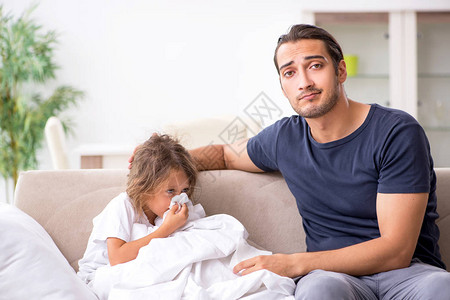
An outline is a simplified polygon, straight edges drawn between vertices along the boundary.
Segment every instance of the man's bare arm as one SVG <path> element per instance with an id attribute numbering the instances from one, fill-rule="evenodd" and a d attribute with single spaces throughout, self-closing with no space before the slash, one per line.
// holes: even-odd
<path id="1" fill-rule="evenodd" d="M 199 170 L 209 170 L 232 169 L 254 172 L 264 172 L 256 166 L 249 157 L 247 150 L 247 145 L 248 139 L 238 141 L 232 144 L 214 145 L 210 145 L 193 149 L 189 151 L 191 155 L 194 159 Z"/>
<path id="2" fill-rule="evenodd" d="M 377 210 L 378 222 L 381 236 L 378 238 L 336 250 L 289 254 L 278 254 L 267 256 L 259 256 L 244 261 L 235 266 L 234 271 L 246 274 L 262 269 L 266 269 L 283 276 L 293 277 L 304 275 L 313 270 L 320 269 L 344 273 L 356 276 L 367 275 L 402 268 L 408 267 L 412 258 L 417 242 L 426 208 L 428 197 L 427 193 L 421 194 L 378 194 L 377 201 Z"/>

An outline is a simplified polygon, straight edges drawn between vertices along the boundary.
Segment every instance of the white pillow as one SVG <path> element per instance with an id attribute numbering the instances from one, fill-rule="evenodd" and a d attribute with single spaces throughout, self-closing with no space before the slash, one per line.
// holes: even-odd
<path id="1" fill-rule="evenodd" d="M 11 205 L 0 203 L 0 299 L 16 300 L 30 299 L 85 300 L 98 299 L 83 281 L 78 277 L 46 231 L 32 218 L 17 208 Z"/>

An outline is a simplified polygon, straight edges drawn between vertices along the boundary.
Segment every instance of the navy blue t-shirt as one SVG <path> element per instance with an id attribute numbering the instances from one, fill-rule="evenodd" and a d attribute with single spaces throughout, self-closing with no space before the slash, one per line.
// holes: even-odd
<path id="1" fill-rule="evenodd" d="M 429 193 L 428 205 L 414 256 L 426 263 L 445 268 L 440 256 L 438 244 L 439 230 L 435 222 L 438 217 L 436 210 L 436 180 L 428 140 L 422 128 L 414 118 L 404 112 L 373 104 L 365 121 L 357 130 L 345 138 L 327 143 L 318 143 L 311 136 L 309 127 L 304 118 L 297 116 L 282 119 L 271 125 L 249 140 L 247 148 L 250 157 L 254 164 L 264 171 L 280 171 L 296 199 L 298 209 L 303 219 L 303 226 L 306 233 L 307 251 L 318 251 L 342 248 L 376 238 L 380 236 L 376 212 L 376 201 L 377 193 Z"/>

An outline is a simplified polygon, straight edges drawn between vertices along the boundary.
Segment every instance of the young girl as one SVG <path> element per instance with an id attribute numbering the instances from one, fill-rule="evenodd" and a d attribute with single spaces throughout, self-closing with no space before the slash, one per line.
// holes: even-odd
<path id="1" fill-rule="evenodd" d="M 96 286 L 105 284 L 94 283 L 96 273 L 102 266 L 106 268 L 133 260 L 137 257 L 139 250 L 155 238 L 166 238 L 186 223 L 188 216 L 188 209 L 185 203 L 180 208 L 176 204 L 168 211 L 171 200 L 174 196 L 185 193 L 190 197 L 197 178 L 197 172 L 191 157 L 185 148 L 175 140 L 166 135 L 153 134 L 151 138 L 137 148 L 128 178 L 126 193 L 121 194 L 112 200 L 98 216 L 93 219 L 94 225 L 84 257 L 80 260 L 78 275 L 96 292 Z M 133 227 L 136 223 L 144 225 L 150 229 L 148 234 L 133 241 Z M 165 220 L 159 226 L 155 226 L 155 221 L 157 217 Z M 103 285 L 100 290 L 106 290 Z"/>

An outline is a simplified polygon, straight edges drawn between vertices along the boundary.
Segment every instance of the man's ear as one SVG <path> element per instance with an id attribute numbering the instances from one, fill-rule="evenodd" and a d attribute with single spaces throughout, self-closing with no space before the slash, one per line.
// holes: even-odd
<path id="1" fill-rule="evenodd" d="M 345 62 L 343 58 L 339 63 L 338 68 L 338 80 L 340 83 L 344 83 L 347 77 L 346 63 Z"/>

